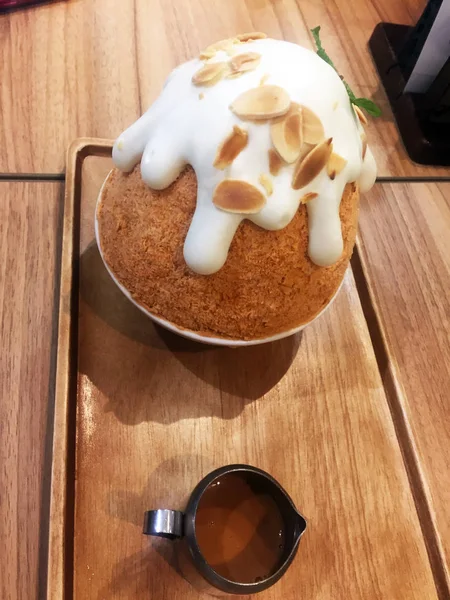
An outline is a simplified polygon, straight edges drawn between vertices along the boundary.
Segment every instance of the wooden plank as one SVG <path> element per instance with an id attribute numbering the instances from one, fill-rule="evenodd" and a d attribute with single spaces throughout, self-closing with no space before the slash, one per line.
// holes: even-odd
<path id="1" fill-rule="evenodd" d="M 325 46 L 357 94 L 375 98 L 383 110 L 383 117 L 369 122 L 368 136 L 382 175 L 444 175 L 446 170 L 419 166 L 409 160 L 404 150 L 367 47 L 367 42 L 375 25 L 382 20 L 409 24 L 415 22 L 426 0 L 381 1 L 369 0 L 346 0 L 307 2 L 292 0 L 227 0 L 195 0 L 183 3 L 176 0 L 124 0 L 119 3 L 108 0 L 80 0 L 37 7 L 0 17 L 0 38 L 2 42 L 0 140 L 0 172 L 56 172 L 64 170 L 64 150 L 76 136 L 114 138 L 140 114 L 156 97 L 168 72 L 180 62 L 190 58 L 210 42 L 244 31 L 256 29 L 265 31 L 271 36 L 311 46 L 309 28 L 321 24 Z"/>
<path id="2" fill-rule="evenodd" d="M 55 319 L 54 310 L 59 278 L 59 255 L 62 183 L 0 182 L 0 353 L 0 537 L 2 548 L 1 555 L 0 598 L 7 600 L 30 600 L 42 596 L 46 578 L 47 542 L 53 412 Z"/>
<path id="3" fill-rule="evenodd" d="M 410 470 L 419 486 L 417 499 L 428 503 L 423 516 L 426 521 L 425 535 L 432 535 L 437 530 L 437 541 L 430 540 L 429 546 L 437 561 L 442 561 L 441 578 L 448 586 L 450 565 L 450 476 L 449 463 L 450 431 L 448 424 L 450 367 L 450 183 L 415 184 L 397 184 L 377 185 L 362 202 L 360 221 L 360 250 L 369 284 L 370 291 L 390 359 L 383 372 L 386 379 L 392 378 L 397 394 L 399 405 L 394 407 L 394 416 L 399 422 L 399 430 L 406 446 L 414 444 L 416 455 L 407 456 Z"/>
<path id="4" fill-rule="evenodd" d="M 190 599 L 199 596 L 176 571 L 169 541 L 146 539 L 142 534 L 142 516 L 145 509 L 160 506 L 182 508 L 195 483 L 214 467 L 231 462 L 247 462 L 268 470 L 284 485 L 308 519 L 309 526 L 295 563 L 277 586 L 262 594 L 260 598 L 363 598 L 404 598 L 421 600 L 438 598 L 408 479 L 352 273 L 348 272 L 341 294 L 328 312 L 301 335 L 260 347 L 233 349 L 198 346 L 156 328 L 120 293 L 106 273 L 93 240 L 92 216 L 98 189 L 111 164 L 103 159 L 87 158 L 83 168 L 79 342 L 77 418 L 77 445 L 74 553 L 74 598 L 86 600 L 101 597 Z"/>

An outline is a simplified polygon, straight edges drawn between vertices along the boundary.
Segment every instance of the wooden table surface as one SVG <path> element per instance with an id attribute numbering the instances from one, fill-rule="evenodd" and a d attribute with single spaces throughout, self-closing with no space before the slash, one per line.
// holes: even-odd
<path id="1" fill-rule="evenodd" d="M 53 426 L 53 400 L 55 369 L 55 343 L 56 339 L 63 186 L 60 182 L 15 182 L 0 182 L 0 385 L 0 537 L 2 548 L 0 555 L 0 598 L 7 600 L 36 599 L 45 584 L 52 432 Z"/>
<path id="2" fill-rule="evenodd" d="M 376 24 L 381 21 L 411 24 L 420 14 L 426 0 L 336 0 L 332 2 L 299 0 L 189 0 L 184 3 L 178 0 L 68 0 L 0 17 L 0 38 L 2 57 L 0 64 L 1 97 L 0 132 L 0 172 L 54 173 L 64 171 L 64 151 L 73 139 L 80 136 L 113 138 L 134 120 L 155 98 L 168 72 L 181 61 L 186 60 L 210 43 L 242 31 L 260 30 L 275 38 L 282 38 L 312 47 L 310 29 L 320 24 L 327 49 L 357 95 L 372 97 L 383 107 L 384 116 L 368 125 L 368 135 L 381 175 L 422 175 L 445 174 L 445 170 L 411 164 L 403 148 L 367 48 L 367 41 Z"/>
<path id="3" fill-rule="evenodd" d="M 381 20 L 413 24 L 423 9 L 425 0 L 336 0 L 332 2 L 299 0 L 193 0 L 183 3 L 176 0 L 69 0 L 0 16 L 0 174 L 0 244 L 2 260 L 0 266 L 0 536 L 0 599 L 29 600 L 42 597 L 46 586 L 46 557 L 55 357 L 63 183 L 56 180 L 64 168 L 66 146 L 75 137 L 83 135 L 113 138 L 154 100 L 169 69 L 211 41 L 245 30 L 264 30 L 270 35 L 312 46 L 308 29 L 320 23 L 327 49 L 357 94 L 374 97 L 384 110 L 383 118 L 371 121 L 367 132 L 382 175 L 438 178 L 450 175 L 449 169 L 418 166 L 407 158 L 365 44 L 374 26 Z M 406 465 L 439 599 L 449 598 L 450 534 L 450 490 L 448 406 L 450 393 L 450 183 L 398 183 L 377 185 L 362 202 L 359 249 L 369 288 L 361 279 L 361 294 L 373 300 L 374 310 L 367 309 L 366 317 L 379 358 L 379 368 L 390 403 L 392 419 Z M 6 181 L 15 173 L 35 181 Z M 55 174 L 54 181 L 37 181 L 44 174 Z M 408 598 L 399 591 L 395 598 Z"/>
<path id="4" fill-rule="evenodd" d="M 388 360 L 380 368 L 387 389 L 391 395 L 392 412 L 398 435 L 404 441 L 405 459 L 416 488 L 416 502 L 429 543 L 429 550 L 442 561 L 441 577 L 448 580 L 450 561 L 450 432 L 449 424 L 450 390 L 450 183 L 377 184 L 362 200 L 360 223 L 360 252 L 367 274 L 370 292 L 380 326 L 380 335 L 387 350 Z M 373 332 L 373 338 L 378 338 L 378 332 Z M 369 323 L 374 315 L 368 315 Z"/>

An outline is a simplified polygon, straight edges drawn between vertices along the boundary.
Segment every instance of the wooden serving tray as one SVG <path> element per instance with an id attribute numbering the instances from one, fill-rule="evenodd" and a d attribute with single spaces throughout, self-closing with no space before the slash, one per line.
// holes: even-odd
<path id="1" fill-rule="evenodd" d="M 109 141 L 77 140 L 68 153 L 63 245 L 55 419 L 48 583 L 48 600 L 149 599 L 188 600 L 201 597 L 177 572 L 171 542 L 142 536 L 143 511 L 156 507 L 183 508 L 191 490 L 206 473 L 221 465 L 238 462 L 249 463 L 268 471 L 285 487 L 309 522 L 295 562 L 278 584 L 260 595 L 261 599 L 310 600 L 408 599 L 433 600 L 437 597 L 416 508 L 352 271 L 348 270 L 342 289 L 332 307 L 303 333 L 271 344 L 239 349 L 216 348 L 195 344 L 156 327 L 121 294 L 104 269 L 94 238 L 94 211 L 98 191 L 111 166 Z"/>

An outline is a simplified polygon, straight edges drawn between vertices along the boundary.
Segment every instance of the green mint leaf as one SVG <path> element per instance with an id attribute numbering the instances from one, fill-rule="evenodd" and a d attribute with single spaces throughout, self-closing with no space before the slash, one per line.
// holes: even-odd
<path id="1" fill-rule="evenodd" d="M 381 116 L 381 109 L 372 101 L 368 99 L 364 98 L 357 98 L 351 102 L 354 104 L 363 109 L 372 116 L 377 117 Z"/>
<path id="2" fill-rule="evenodd" d="M 345 87 L 351 103 L 355 104 L 357 100 L 353 92 L 348 84 L 345 80 L 342 80 L 343 83 Z"/>
<path id="3" fill-rule="evenodd" d="M 328 56 L 323 47 L 320 38 L 320 26 L 318 26 L 310 30 L 313 35 L 317 50 L 317 54 L 326 62 L 336 71 L 337 70 L 330 57 Z"/>
<path id="4" fill-rule="evenodd" d="M 372 116 L 377 117 L 381 115 L 381 109 L 371 100 L 364 98 L 357 98 L 346 81 L 340 76 L 345 87 L 351 103 L 356 105 L 363 109 Z M 339 74 L 333 62 L 324 49 L 321 42 L 320 35 L 320 25 L 310 30 L 316 45 L 316 52 L 320 58 L 321 58 L 326 62 Z"/>

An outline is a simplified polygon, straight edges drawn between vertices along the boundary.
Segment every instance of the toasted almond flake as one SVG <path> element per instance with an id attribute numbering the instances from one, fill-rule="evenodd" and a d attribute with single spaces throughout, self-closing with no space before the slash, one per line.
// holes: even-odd
<path id="1" fill-rule="evenodd" d="M 266 203 L 266 199 L 262 192 L 254 186 L 244 181 L 238 180 L 224 180 L 217 185 L 214 191 L 213 198 L 213 203 L 219 208 L 228 212 L 246 214 L 254 214 L 259 212 Z"/>
<path id="2" fill-rule="evenodd" d="M 202 60 L 208 60 L 212 58 L 216 55 L 216 51 L 214 50 L 205 50 L 200 53 L 199 58 Z"/>
<path id="3" fill-rule="evenodd" d="M 265 188 L 267 195 L 270 196 L 273 192 L 273 187 L 272 182 L 270 178 L 267 174 L 261 174 L 259 177 L 259 181 L 261 185 Z"/>
<path id="4" fill-rule="evenodd" d="M 321 121 L 317 115 L 313 111 L 307 107 L 301 106 L 302 110 L 303 132 L 303 139 L 306 143 L 313 144 L 319 144 L 324 140 L 325 136 L 324 129 Z"/>
<path id="5" fill-rule="evenodd" d="M 226 51 L 232 48 L 233 44 L 237 42 L 237 38 L 226 38 L 228 39 L 221 40 L 210 45 L 200 53 L 200 59 L 208 59 L 213 57 L 217 52 L 222 51 Z"/>
<path id="6" fill-rule="evenodd" d="M 365 115 L 361 109 L 356 105 L 353 105 L 354 110 L 359 120 L 363 125 L 367 125 L 368 121 Z"/>
<path id="7" fill-rule="evenodd" d="M 269 149 L 268 153 L 269 159 L 269 168 L 271 175 L 276 176 L 279 172 L 281 168 L 283 165 L 283 161 L 277 152 L 273 149 Z"/>
<path id="8" fill-rule="evenodd" d="M 230 68 L 232 73 L 244 72 L 256 69 L 260 62 L 261 55 L 255 52 L 249 52 L 234 56 L 230 61 Z"/>
<path id="9" fill-rule="evenodd" d="M 230 73 L 225 77 L 228 79 L 235 79 L 240 77 L 246 73 L 243 71 L 241 72 Z"/>
<path id="10" fill-rule="evenodd" d="M 302 110 L 301 106 L 297 103 L 291 101 L 288 112 L 278 117 L 272 118 L 274 123 L 283 121 L 286 117 L 286 116 L 295 112 L 301 112 Z"/>
<path id="11" fill-rule="evenodd" d="M 301 109 L 293 102 L 290 109 L 285 116 L 277 120 L 271 124 L 271 136 L 272 142 L 279 155 L 288 163 L 293 163 L 298 159 L 302 145 L 302 116 Z"/>
<path id="12" fill-rule="evenodd" d="M 232 133 L 227 137 L 218 149 L 214 163 L 214 167 L 222 170 L 232 163 L 242 150 L 247 146 L 248 140 L 248 133 L 238 126 L 234 126 Z"/>
<path id="13" fill-rule="evenodd" d="M 333 107 L 332 108 L 334 112 L 337 108 L 339 104 L 338 100 L 337 102 L 336 100 L 333 104 Z"/>
<path id="14" fill-rule="evenodd" d="M 364 160 L 366 154 L 367 148 L 367 137 L 364 131 L 359 135 L 361 136 L 362 146 L 362 159 Z"/>
<path id="15" fill-rule="evenodd" d="M 197 86 L 211 86 L 217 83 L 225 74 L 228 70 L 228 65 L 224 62 L 217 62 L 213 63 L 207 64 L 199 69 L 193 76 L 192 79 L 193 84 Z"/>
<path id="16" fill-rule="evenodd" d="M 297 161 L 292 182 L 293 189 L 299 189 L 305 186 L 313 180 L 320 172 L 325 167 L 332 152 L 332 137 L 315 146 L 302 160 Z"/>
<path id="17" fill-rule="evenodd" d="M 310 192 L 301 197 L 300 204 L 305 204 L 314 199 L 317 197 L 318 197 L 318 193 Z"/>
<path id="18" fill-rule="evenodd" d="M 327 172 L 330 178 L 330 179 L 334 180 L 336 176 L 340 173 L 347 164 L 347 160 L 342 157 L 338 154 L 333 152 L 330 156 L 327 165 Z"/>
<path id="19" fill-rule="evenodd" d="M 203 93 L 199 93 L 199 98 L 200 100 L 204 98 L 204 94 Z"/>
<path id="20" fill-rule="evenodd" d="M 269 119 L 283 115 L 289 110 L 290 104 L 290 99 L 288 94 L 283 88 L 273 85 L 265 85 L 248 90 L 237 97 L 231 105 L 230 108 L 236 115 L 245 120 Z"/>
<path id="21" fill-rule="evenodd" d="M 268 37 L 267 36 L 266 34 L 262 32 L 250 32 L 246 33 L 240 34 L 236 36 L 239 41 L 243 43 L 252 41 L 260 39 L 264 39 Z"/>
<path id="22" fill-rule="evenodd" d="M 270 76 L 270 75 L 266 73 L 266 74 L 262 76 L 260 81 L 259 85 L 262 86 L 266 83 Z"/>
<path id="23" fill-rule="evenodd" d="M 298 161 L 301 161 L 315 146 L 316 145 L 304 143 L 303 142 L 298 159 Z"/>

